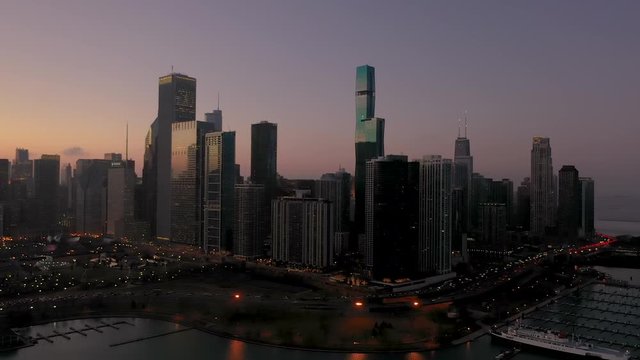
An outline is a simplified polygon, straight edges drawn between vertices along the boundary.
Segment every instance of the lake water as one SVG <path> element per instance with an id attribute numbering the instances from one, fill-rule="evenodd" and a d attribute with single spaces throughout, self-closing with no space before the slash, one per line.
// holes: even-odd
<path id="1" fill-rule="evenodd" d="M 596 221 L 595 224 L 596 231 L 609 235 L 615 236 L 616 235 L 627 235 L 640 236 L 640 222 L 620 221 Z"/>
<path id="2" fill-rule="evenodd" d="M 258 360 L 267 359 L 290 360 L 372 360 L 391 359 L 396 360 L 449 359 L 454 360 L 491 359 L 505 348 L 492 344 L 489 336 L 485 336 L 471 343 L 443 350 L 419 353 L 377 354 L 333 353 L 293 350 L 245 343 L 240 341 L 221 338 L 194 329 L 173 334 L 117 346 L 110 346 L 122 342 L 181 329 L 180 325 L 162 321 L 143 319 L 104 318 L 60 322 L 27 328 L 32 337 L 41 334 L 53 334 L 53 331 L 63 332 L 70 328 L 81 329 L 88 325 L 92 327 L 102 325 L 100 321 L 110 323 L 126 321 L 133 325 L 117 324 L 118 329 L 108 328 L 101 328 L 102 333 L 89 331 L 87 337 L 76 334 L 69 335 L 70 340 L 60 337 L 53 338 L 51 343 L 41 340 L 36 345 L 2 356 L 6 359 L 37 359 L 58 360 L 81 359 L 99 360 L 152 359 L 183 359 Z M 523 360 L 541 360 L 547 358 L 536 355 L 521 353 L 516 358 Z"/>
<path id="3" fill-rule="evenodd" d="M 266 359 L 291 360 L 376 360 L 386 359 L 397 360 L 459 360 L 491 359 L 506 348 L 492 343 L 488 334 L 473 342 L 443 350 L 415 353 L 375 354 L 343 353 L 331 353 L 295 350 L 251 344 L 219 337 L 193 329 L 145 340 L 119 345 L 119 343 L 185 329 L 181 325 L 155 320 L 132 318 L 106 318 L 58 322 L 26 328 L 25 333 L 31 336 L 50 335 L 57 331 L 63 333 L 72 329 L 80 329 L 115 323 L 117 328 L 100 327 L 101 333 L 94 330 L 85 331 L 86 336 L 75 333 L 69 335 L 69 340 L 59 336 L 52 338 L 52 344 L 41 339 L 37 345 L 9 353 L 2 354 L 2 358 L 19 360 L 36 359 L 59 360 L 79 359 L 104 360 L 152 359 L 156 360 L 179 359 L 261 360 Z M 627 343 L 631 346 L 640 345 L 640 336 L 613 334 L 606 331 L 596 331 L 593 327 L 617 329 L 621 332 L 633 332 L 640 327 L 640 289 L 627 289 L 598 285 L 582 292 L 579 299 L 573 296 L 566 297 L 529 315 L 526 320 L 532 325 L 563 330 L 572 330 L 582 335 Z M 609 268 L 601 268 L 615 278 L 626 281 L 631 276 L 640 280 L 640 270 Z M 550 358 L 536 354 L 523 352 L 515 356 L 516 360 L 541 360 Z M 602 300 L 622 299 L 630 305 L 623 306 L 606 304 Z M 575 307 L 571 304 L 579 304 L 584 307 Z M 621 310 L 629 314 L 615 313 Z M 634 355 L 640 355 L 635 349 Z"/>

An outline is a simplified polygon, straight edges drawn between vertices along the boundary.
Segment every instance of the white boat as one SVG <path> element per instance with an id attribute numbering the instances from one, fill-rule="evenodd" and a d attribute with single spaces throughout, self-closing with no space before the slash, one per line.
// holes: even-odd
<path id="1" fill-rule="evenodd" d="M 573 357 L 582 358 L 612 360 L 628 360 L 631 356 L 629 351 L 624 351 L 597 346 L 581 340 L 572 335 L 571 338 L 561 333 L 549 331 L 540 331 L 523 327 L 518 321 L 514 326 L 510 326 L 505 330 L 495 330 L 490 333 L 495 338 L 518 344 L 526 347 L 555 352 L 564 356 L 569 355 Z"/>

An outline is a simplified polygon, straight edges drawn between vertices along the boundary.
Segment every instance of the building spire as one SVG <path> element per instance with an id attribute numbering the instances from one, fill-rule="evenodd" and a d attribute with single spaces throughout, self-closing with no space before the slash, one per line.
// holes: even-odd
<path id="1" fill-rule="evenodd" d="M 465 111 L 464 118 L 464 138 L 467 138 L 467 117 L 468 113 L 469 112 Z"/>
<path id="2" fill-rule="evenodd" d="M 126 124 L 126 137 L 125 144 L 126 142 L 125 153 L 125 162 L 128 162 L 129 159 L 128 154 L 128 143 L 129 139 L 128 134 L 128 121 Z"/>
<path id="3" fill-rule="evenodd" d="M 217 110 L 220 110 L 220 94 L 218 91 L 217 98 Z"/>

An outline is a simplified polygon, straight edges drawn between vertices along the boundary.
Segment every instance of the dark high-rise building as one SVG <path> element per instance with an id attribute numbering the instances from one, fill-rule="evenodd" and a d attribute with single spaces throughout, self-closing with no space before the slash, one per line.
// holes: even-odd
<path id="1" fill-rule="evenodd" d="M 193 120 L 195 121 L 181 121 L 172 123 L 171 148 L 170 209 L 170 240 L 176 242 L 199 246 L 203 245 L 202 239 L 204 223 L 203 215 L 204 203 L 204 142 L 206 134 L 212 131 L 213 124 Z"/>
<path id="2" fill-rule="evenodd" d="M 525 177 L 521 184 L 517 189 L 516 201 L 517 205 L 516 218 L 516 225 L 523 230 L 529 230 L 530 222 L 530 212 L 531 208 L 530 199 L 530 177 Z"/>
<path id="3" fill-rule="evenodd" d="M 594 183 L 593 179 L 586 177 L 582 177 L 580 180 L 581 201 L 580 212 L 580 231 L 579 236 L 589 238 L 595 234 L 594 221 Z"/>
<path id="4" fill-rule="evenodd" d="M 10 168 L 10 161 L 7 159 L 0 159 L 0 202 L 7 201 L 9 200 L 9 194 L 10 194 L 9 190 Z"/>
<path id="5" fill-rule="evenodd" d="M 552 162 L 551 150 L 549 138 L 539 137 L 534 137 L 531 153 L 531 186 L 530 199 L 531 203 L 530 224 L 530 234 L 534 236 L 543 236 L 549 227 L 555 226 L 555 215 L 554 176 Z"/>
<path id="6" fill-rule="evenodd" d="M 320 198 L 329 200 L 334 208 L 332 212 L 335 216 L 334 225 L 335 223 L 334 253 L 339 254 L 348 250 L 349 244 L 351 191 L 351 175 L 340 168 L 339 172 L 323 174 L 320 180 L 315 181 L 314 196 Z"/>
<path id="7" fill-rule="evenodd" d="M 204 162 L 204 192 L 205 196 L 204 203 L 204 250 L 208 252 L 233 251 L 233 240 L 234 218 L 235 214 L 234 207 L 235 198 L 234 189 L 236 182 L 235 155 L 235 132 L 212 132 L 205 135 L 204 144 L 205 157 Z"/>
<path id="8" fill-rule="evenodd" d="M 111 160 L 101 159 L 77 159 L 74 181 L 75 193 L 75 227 L 77 232 L 95 234 L 101 234 L 106 233 L 107 208 L 108 174 L 111 164 Z"/>
<path id="9" fill-rule="evenodd" d="M 267 211 L 265 201 L 264 186 L 255 184 L 237 184 L 235 187 L 235 202 L 234 239 L 234 255 L 246 258 L 254 258 L 264 255 L 264 247 L 267 236 L 266 231 L 267 227 L 265 222 L 271 220 L 266 218 Z"/>
<path id="10" fill-rule="evenodd" d="M 11 170 L 12 170 L 11 177 L 12 181 L 30 181 L 32 178 L 33 166 L 33 162 L 29 158 L 29 153 L 28 149 L 18 148 L 17 147 L 14 161 L 14 165 Z"/>
<path id="11" fill-rule="evenodd" d="M 578 235 L 581 219 L 581 209 L 582 205 L 581 196 L 581 185 L 578 170 L 572 165 L 564 165 L 559 172 L 559 186 L 558 225 L 559 235 L 566 238 L 575 239 Z"/>
<path id="12" fill-rule="evenodd" d="M 276 197 L 278 184 L 277 171 L 277 124 L 264 121 L 251 125 L 251 164 L 250 175 L 251 183 L 264 185 L 265 199 L 266 207 L 267 211 L 266 215 L 267 219 L 271 219 L 271 201 Z M 272 221 L 267 221 L 267 235 L 271 235 L 271 227 Z"/>
<path id="13" fill-rule="evenodd" d="M 272 201 L 272 252 L 274 260 L 303 265 L 324 268 L 333 264 L 333 246 L 332 241 L 334 233 L 332 207 L 328 200 L 314 198 L 292 197 L 283 197 Z"/>
<path id="14" fill-rule="evenodd" d="M 453 210 L 460 215 L 460 220 L 455 226 L 462 226 L 454 231 L 460 235 L 471 230 L 471 218 L 470 220 L 471 204 L 472 176 L 473 172 L 473 157 L 471 156 L 470 143 L 466 133 L 467 128 L 465 119 L 465 125 L 464 136 L 460 136 L 460 128 L 458 131 L 458 136 L 455 141 L 454 162 L 453 188 L 462 190 L 461 196 L 462 208 Z"/>
<path id="15" fill-rule="evenodd" d="M 59 211 L 58 206 L 59 200 L 58 193 L 60 182 L 60 155 L 42 155 L 40 159 L 34 160 L 33 172 L 34 186 L 34 195 L 37 211 L 37 222 L 40 229 L 44 232 L 50 233 L 58 230 Z"/>
<path id="16" fill-rule="evenodd" d="M 222 111 L 218 108 L 219 109 L 215 109 L 210 113 L 205 113 L 205 122 L 212 123 L 213 125 L 213 131 L 216 132 L 222 132 L 222 124 L 223 126 L 222 117 Z"/>
<path id="17" fill-rule="evenodd" d="M 182 74 L 174 73 L 159 78 L 159 90 L 158 113 L 157 117 L 150 127 L 145 140 L 145 158 L 143 174 L 143 179 L 148 207 L 145 211 L 151 226 L 153 237 L 168 240 L 171 235 L 171 198 L 172 200 L 170 183 L 172 167 L 172 124 L 177 122 L 194 121 L 196 108 L 196 79 Z"/>
<path id="18" fill-rule="evenodd" d="M 507 236 L 506 232 L 507 222 L 506 207 L 504 203 L 484 203 L 479 207 L 481 208 L 480 229 L 480 243 L 482 248 L 489 248 L 502 251 L 506 249 L 506 242 Z"/>
<path id="19" fill-rule="evenodd" d="M 418 250 L 420 271 L 424 273 L 434 273 L 443 274 L 451 271 L 451 260 L 452 240 L 451 221 L 452 199 L 453 165 L 451 159 L 444 159 L 439 155 L 424 156 L 420 165 L 419 210 L 419 246 Z"/>
<path id="20" fill-rule="evenodd" d="M 365 205 L 366 201 L 365 197 L 366 179 L 366 165 L 369 160 L 384 156 L 384 137 L 385 119 L 375 117 L 375 69 L 367 64 L 356 68 L 356 118 L 355 141 L 355 156 L 356 160 L 355 169 L 355 233 L 359 235 L 365 233 Z"/>
<path id="21" fill-rule="evenodd" d="M 265 185 L 266 196 L 274 196 L 277 183 L 277 124 L 264 121 L 252 125 L 251 130 L 251 179 L 252 183 Z"/>
<path id="22" fill-rule="evenodd" d="M 507 227 L 512 226 L 513 200 L 513 182 L 508 179 L 504 179 L 500 180 L 491 180 L 489 184 L 489 194 L 487 202 L 497 204 L 505 204 L 505 219 Z"/>
<path id="23" fill-rule="evenodd" d="M 473 229 L 479 229 L 481 213 L 480 204 L 489 202 L 492 179 L 484 177 L 484 176 L 478 173 L 472 173 L 472 183 L 470 211 L 470 222 Z"/>
<path id="24" fill-rule="evenodd" d="M 406 156 L 398 155 L 390 155 L 367 161 L 365 221 L 366 236 L 365 263 L 375 278 L 412 276 L 417 270 L 418 210 L 418 187 L 419 169 L 417 162 L 408 162 Z"/>

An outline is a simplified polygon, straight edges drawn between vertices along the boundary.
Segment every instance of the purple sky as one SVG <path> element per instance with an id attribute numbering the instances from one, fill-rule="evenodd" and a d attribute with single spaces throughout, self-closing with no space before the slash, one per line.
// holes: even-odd
<path id="1" fill-rule="evenodd" d="M 413 157 L 434 153 L 451 157 L 458 119 L 467 109 L 470 121 L 469 133 L 476 171 L 495 178 L 509 177 L 518 184 L 528 172 L 532 136 L 550 136 L 556 172 L 564 164 L 574 164 L 583 176 L 594 177 L 599 196 L 624 194 L 640 197 L 639 179 L 640 89 L 640 1 L 632 1 L 330 1 L 130 1 L 47 1 L 5 0 L 0 3 L 0 123 L 0 157 L 13 158 L 15 146 L 27 147 L 34 154 L 69 152 L 62 160 L 75 162 L 76 157 L 101 157 L 103 152 L 124 152 L 124 123 L 130 123 L 130 154 L 141 165 L 145 132 L 157 113 L 157 79 L 172 69 L 198 78 L 198 119 L 214 107 L 220 91 L 225 130 L 237 130 L 238 160 L 245 176 L 249 170 L 250 124 L 264 119 L 279 123 L 279 172 L 285 176 L 312 178 L 341 166 L 354 170 L 354 98 L 355 66 L 365 63 L 377 67 L 377 115 L 387 119 L 386 153 L 403 153 Z"/>

